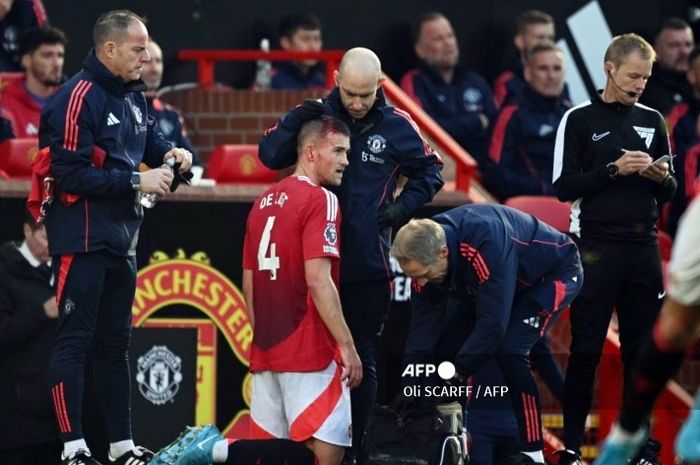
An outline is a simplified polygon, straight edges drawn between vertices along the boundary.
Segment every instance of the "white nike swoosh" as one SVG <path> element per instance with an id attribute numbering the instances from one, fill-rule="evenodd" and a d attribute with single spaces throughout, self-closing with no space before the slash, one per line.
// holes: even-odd
<path id="1" fill-rule="evenodd" d="M 664 298 L 666 294 L 666 290 L 664 290 L 664 291 L 657 294 L 658 299 L 662 299 Z"/>
<path id="2" fill-rule="evenodd" d="M 202 450 L 205 450 L 203 446 L 205 444 L 211 440 L 215 438 L 215 436 L 210 436 L 210 437 L 202 441 L 197 444 L 197 447 Z"/>
<path id="3" fill-rule="evenodd" d="M 601 139 L 610 134 L 610 131 L 609 131 L 599 135 L 595 133 L 592 135 L 592 139 L 593 141 L 597 141 Z"/>

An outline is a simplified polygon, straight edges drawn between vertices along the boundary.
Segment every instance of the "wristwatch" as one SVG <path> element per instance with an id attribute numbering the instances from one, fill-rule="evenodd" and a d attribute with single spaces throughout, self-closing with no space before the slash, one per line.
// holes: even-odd
<path id="1" fill-rule="evenodd" d="M 137 192 L 140 188 L 140 173 L 136 172 L 133 172 L 131 176 L 130 181 L 132 189 L 136 190 Z"/>
<path id="2" fill-rule="evenodd" d="M 619 169 L 617 165 L 613 162 L 606 164 L 606 167 L 608 176 L 612 179 L 614 179 L 618 176 L 619 172 Z"/>

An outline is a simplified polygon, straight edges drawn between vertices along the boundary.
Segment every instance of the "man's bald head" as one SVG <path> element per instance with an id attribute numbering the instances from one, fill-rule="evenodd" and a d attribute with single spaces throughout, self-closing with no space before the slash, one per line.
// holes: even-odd
<path id="1" fill-rule="evenodd" d="M 367 48 L 357 47 L 346 52 L 340 62 L 339 69 L 335 74 L 336 83 L 338 87 L 343 105 L 352 118 L 359 119 L 363 118 L 373 106 L 376 99 L 377 89 L 381 86 L 383 79 L 381 71 L 381 62 L 375 53 Z"/>
<path id="2" fill-rule="evenodd" d="M 343 77 L 352 75 L 355 76 L 361 76 L 373 79 L 378 80 L 381 74 L 381 62 L 375 53 L 369 49 L 360 47 L 356 47 L 348 51 L 343 55 L 339 67 L 339 76 Z"/>

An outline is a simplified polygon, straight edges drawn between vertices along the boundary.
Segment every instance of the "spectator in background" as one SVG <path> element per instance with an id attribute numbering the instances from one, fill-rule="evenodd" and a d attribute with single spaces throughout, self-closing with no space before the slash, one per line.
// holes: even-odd
<path id="1" fill-rule="evenodd" d="M 0 0 L 0 71 L 21 71 L 20 56 L 20 40 L 24 31 L 31 28 L 48 26 L 48 19 L 43 5 L 41 0 Z"/>
<path id="2" fill-rule="evenodd" d="M 161 84 L 163 73 L 163 56 L 161 48 L 151 37 L 147 47 L 151 59 L 143 65 L 141 72 L 141 78 L 148 88 L 145 93 L 149 116 L 153 116 L 158 124 L 165 139 L 173 143 L 175 147 L 181 147 L 191 152 L 193 157 L 193 165 L 199 165 L 200 161 L 196 151 L 188 137 L 184 119 L 178 109 L 158 99 L 157 94 Z"/>
<path id="3" fill-rule="evenodd" d="M 524 77 L 527 84 L 521 94 L 515 97 L 513 102 L 503 107 L 494 125 L 489 152 L 489 156 L 495 165 L 494 179 L 487 183 L 495 187 L 498 195 L 503 199 L 519 195 L 553 195 L 552 176 L 553 153 L 557 128 L 565 112 L 571 107 L 571 103 L 562 96 L 565 75 L 563 53 L 556 45 L 550 42 L 537 43 L 525 53 Z"/>
<path id="4" fill-rule="evenodd" d="M 494 82 L 494 96 L 496 104 L 499 108 L 523 92 L 526 87 L 526 82 L 524 76 L 524 68 L 525 52 L 533 47 L 537 43 L 546 41 L 553 42 L 555 38 L 555 26 L 553 16 L 538 10 L 528 10 L 521 13 L 517 18 L 515 24 L 515 33 L 513 40 L 518 55 L 514 60 L 510 69 L 501 73 Z"/>
<path id="5" fill-rule="evenodd" d="M 401 87 L 447 132 L 481 164 L 486 159 L 489 128 L 496 112 L 490 88 L 483 78 L 459 64 L 460 54 L 459 46 L 451 24 L 445 16 L 437 12 L 432 12 L 421 15 L 413 26 L 414 52 L 422 62 L 421 66 L 406 73 L 401 81 Z"/>
<path id="6" fill-rule="evenodd" d="M 24 241 L 20 243 L 9 242 L 0 246 L 0 337 L 0 399 L 0 462 L 4 465 L 55 464 L 62 447 L 58 434 L 49 393 L 48 372 L 49 359 L 57 327 L 58 308 L 53 290 L 47 236 L 43 225 L 37 225 L 32 217 L 27 212 L 23 224 Z"/>
<path id="7" fill-rule="evenodd" d="M 29 29 L 23 36 L 20 47 L 21 63 L 26 75 L 23 79 L 11 81 L 0 93 L 0 106 L 3 117 L 10 121 L 14 137 L 20 138 L 33 137 L 38 137 L 40 116 L 43 107 L 48 99 L 55 91 L 62 80 L 66 38 L 61 30 L 49 27 Z"/>
<path id="8" fill-rule="evenodd" d="M 321 21 L 314 14 L 294 14 L 283 17 L 279 25 L 279 38 L 281 49 L 288 51 L 320 51 L 322 47 Z M 270 85 L 272 89 L 293 89 L 324 88 L 326 84 L 325 69 L 324 63 L 317 60 L 304 60 L 302 61 L 287 61 L 275 63 Z"/>
<path id="9" fill-rule="evenodd" d="M 688 68 L 686 76 L 691 88 L 691 95 L 686 101 L 675 105 L 668 114 L 667 120 L 671 137 L 672 153 L 676 156 L 673 161 L 678 187 L 670 206 L 666 220 L 665 229 L 674 236 L 680 218 L 688 204 L 695 179 L 698 175 L 698 159 L 697 150 L 690 150 L 700 139 L 700 47 L 695 47 L 691 52 L 688 58 Z"/>
<path id="10" fill-rule="evenodd" d="M 687 22 L 680 18 L 669 18 L 663 22 L 654 39 L 654 48 L 658 60 L 653 64 L 652 74 L 641 97 L 639 98 L 639 102 L 667 115 L 674 105 L 691 98 L 692 92 L 686 77 L 686 73 L 688 69 L 688 57 L 694 45 L 693 32 Z"/>

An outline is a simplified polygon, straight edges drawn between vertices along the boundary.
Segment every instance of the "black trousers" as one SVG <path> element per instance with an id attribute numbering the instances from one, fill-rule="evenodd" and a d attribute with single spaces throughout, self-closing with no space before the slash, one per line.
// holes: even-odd
<path id="1" fill-rule="evenodd" d="M 353 338 L 356 349 L 363 365 L 363 379 L 360 385 L 351 391 L 352 419 L 352 439 L 353 447 L 358 453 L 366 428 L 372 407 L 376 399 L 378 382 L 376 364 L 376 353 L 383 324 L 388 315 L 390 304 L 391 291 L 389 282 L 385 280 L 368 282 L 341 283 L 340 290 L 340 295 L 343 312 Z"/>
<path id="2" fill-rule="evenodd" d="M 594 380 L 613 309 L 617 311 L 619 325 L 622 360 L 624 364 L 624 378 L 627 383 L 635 356 L 649 335 L 661 307 L 664 295 L 659 252 L 657 244 L 646 244 L 596 241 L 581 239 L 578 244 L 584 270 L 584 282 L 582 290 L 572 304 L 570 314 L 572 339 L 564 389 L 564 441 L 567 449 L 578 451 L 582 442 L 586 418 L 591 408 Z"/>
<path id="3" fill-rule="evenodd" d="M 49 380 L 62 442 L 83 438 L 81 423 L 82 407 L 85 388 L 84 379 L 86 356 L 93 349 L 95 390 L 106 420 L 109 442 L 131 439 L 130 384 L 128 353 L 131 331 L 131 309 L 135 291 L 136 275 L 136 257 L 117 256 L 107 251 L 98 251 L 54 257 L 59 313 L 59 328 L 50 359 Z"/>

